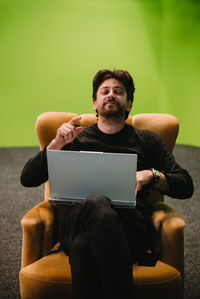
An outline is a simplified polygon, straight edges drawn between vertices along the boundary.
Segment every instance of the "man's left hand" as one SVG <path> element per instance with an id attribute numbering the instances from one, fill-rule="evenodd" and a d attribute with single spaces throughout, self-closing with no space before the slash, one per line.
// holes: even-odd
<path id="1" fill-rule="evenodd" d="M 153 174 L 152 170 L 141 170 L 136 172 L 136 190 L 139 191 L 141 190 L 144 185 L 150 184 L 151 180 L 152 180 L 154 175 Z M 163 192 L 167 192 L 169 189 L 170 188 L 167 180 L 164 174 L 161 171 L 160 175 L 160 179 L 158 183 L 154 186 L 157 190 Z"/>
<path id="2" fill-rule="evenodd" d="M 149 184 L 153 178 L 153 174 L 151 170 L 140 170 L 142 171 L 137 171 L 136 174 L 136 190 L 139 191 L 141 190 L 143 186 Z"/>

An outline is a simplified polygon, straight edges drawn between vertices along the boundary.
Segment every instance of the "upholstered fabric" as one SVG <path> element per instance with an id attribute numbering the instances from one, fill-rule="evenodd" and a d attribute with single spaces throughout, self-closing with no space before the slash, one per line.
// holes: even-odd
<path id="1" fill-rule="evenodd" d="M 68 258 L 63 252 L 56 251 L 59 245 L 57 241 L 58 223 L 67 207 L 59 206 L 48 203 L 49 193 L 48 181 L 45 186 L 45 201 L 32 208 L 21 220 L 23 233 L 21 269 L 19 274 L 21 295 L 21 299 L 60 298 L 72 298 L 71 277 L 71 273 Z M 183 219 L 170 207 L 163 202 L 163 197 L 157 193 L 152 193 L 150 200 L 153 204 L 154 208 L 152 219 L 155 230 L 155 234 L 152 241 L 152 250 L 161 256 L 155 267 L 148 267 L 133 265 L 133 275 L 135 288 L 139 299 L 150 298 L 161 299 L 181 299 L 183 292 L 184 270 L 183 230 L 185 224 Z M 172 150 L 178 133 L 178 122 L 176 118 L 170 115 L 160 114 L 142 114 L 140 115 L 130 116 L 126 122 L 140 129 L 148 129 L 158 134 L 170 150 Z M 67 122 L 77 114 L 72 113 L 49 112 L 39 116 L 36 123 L 36 131 L 41 149 L 53 139 L 56 133 L 57 129 L 62 123 Z M 87 126 L 97 121 L 95 114 L 83 114 L 79 123 L 83 126 Z"/>
<path id="2" fill-rule="evenodd" d="M 30 298 L 35 299 L 42 298 L 60 298 L 58 299 L 72 298 L 71 289 L 72 280 L 71 279 L 71 272 L 68 257 L 62 252 L 55 252 L 40 259 L 34 263 L 22 269 L 20 273 L 20 279 L 23 283 L 21 289 L 21 294 L 22 298 Z M 174 299 L 179 298 L 181 287 L 181 279 L 180 272 L 174 268 L 158 260 L 156 267 L 142 267 L 135 264 L 133 266 L 133 275 L 135 288 L 139 298 L 145 299 L 148 292 L 151 292 L 151 298 L 155 297 L 158 298 Z M 142 291 L 144 295 L 140 295 Z M 145 293 L 142 289 L 145 288 Z"/>

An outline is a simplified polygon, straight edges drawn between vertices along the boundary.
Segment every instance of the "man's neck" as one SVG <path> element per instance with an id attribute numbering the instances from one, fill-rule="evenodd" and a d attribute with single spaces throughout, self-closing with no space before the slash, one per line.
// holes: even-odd
<path id="1" fill-rule="evenodd" d="M 116 120 L 111 119 L 107 119 L 100 117 L 99 116 L 97 124 L 100 131 L 107 134 L 114 134 L 120 132 L 123 128 L 125 124 L 124 120 L 114 121 Z"/>

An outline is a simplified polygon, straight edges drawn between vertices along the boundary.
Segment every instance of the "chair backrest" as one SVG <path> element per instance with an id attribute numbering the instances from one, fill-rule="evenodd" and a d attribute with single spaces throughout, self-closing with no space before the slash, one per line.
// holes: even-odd
<path id="1" fill-rule="evenodd" d="M 146 129 L 151 131 L 157 134 L 163 141 L 169 149 L 172 152 L 178 133 L 179 127 L 179 123 L 176 117 L 168 114 L 160 114 L 149 113 L 145 114 L 138 114 L 133 116 L 129 116 L 125 122 L 139 129 Z M 40 147 L 42 149 L 55 137 L 57 130 L 63 123 L 67 122 L 77 114 L 73 113 L 61 112 L 47 112 L 42 114 L 37 118 L 35 128 Z M 91 125 L 97 122 L 96 114 L 82 114 L 81 116 L 80 125 L 84 127 Z M 163 201 L 163 195 L 152 191 L 149 200 L 151 202 L 159 201 Z M 45 185 L 45 200 L 48 200 L 49 196 L 49 186 L 48 181 Z"/>

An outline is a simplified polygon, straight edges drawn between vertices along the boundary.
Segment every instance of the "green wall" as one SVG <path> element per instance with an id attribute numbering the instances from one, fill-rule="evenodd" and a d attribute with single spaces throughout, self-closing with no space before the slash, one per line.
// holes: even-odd
<path id="1" fill-rule="evenodd" d="M 40 113 L 47 111 L 64 111 L 80 113 L 92 113 L 92 79 L 95 73 L 101 68 L 120 68 L 128 70 L 133 76 L 136 87 L 135 102 L 131 113 L 153 112 L 158 113 L 170 113 L 176 116 L 180 121 L 180 131 L 178 139 L 178 143 L 200 146 L 200 103 L 199 99 L 200 89 L 199 67 L 200 63 L 200 2 L 193 0 L 56 0 L 0 0 L 0 146 L 32 146 L 37 144 L 34 129 L 35 120 Z"/>

